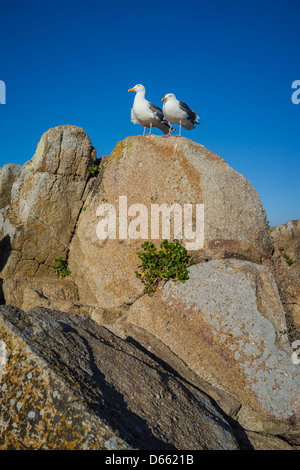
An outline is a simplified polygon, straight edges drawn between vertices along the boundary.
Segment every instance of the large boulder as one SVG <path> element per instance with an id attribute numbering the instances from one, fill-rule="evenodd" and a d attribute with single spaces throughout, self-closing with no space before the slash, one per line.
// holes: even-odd
<path id="1" fill-rule="evenodd" d="M 268 263 L 271 257 L 272 245 L 265 213 L 256 191 L 245 178 L 234 170 L 221 158 L 198 144 L 185 138 L 179 139 L 172 137 L 167 140 L 155 135 L 150 138 L 138 137 L 128 137 L 117 145 L 110 156 L 102 158 L 98 176 L 88 195 L 85 205 L 87 209 L 81 213 L 75 233 L 71 243 L 69 260 L 71 269 L 76 275 L 80 298 L 83 304 L 112 308 L 126 306 L 132 303 L 142 293 L 141 284 L 133 275 L 138 263 L 136 252 L 142 242 L 141 238 L 151 239 L 153 234 L 150 230 L 151 223 L 148 219 L 149 230 L 143 231 L 139 239 L 139 228 L 135 229 L 137 204 L 142 204 L 150 217 L 154 205 L 169 204 L 178 204 L 183 212 L 185 204 L 191 204 L 194 210 L 197 205 L 204 204 L 204 244 L 194 249 L 187 247 L 197 261 L 224 258 L 236 258 L 261 263 Z M 96 232 L 98 223 L 102 220 L 100 208 L 105 204 L 109 204 L 116 212 L 117 231 L 116 238 L 99 239 Z M 124 230 L 124 212 L 119 211 L 119 204 L 127 205 L 128 213 L 129 236 L 125 225 Z M 160 229 L 156 243 L 165 238 Z M 197 219 L 194 211 L 193 223 L 197 225 Z M 182 239 L 188 242 L 184 231 Z M 122 224 L 122 234 L 117 228 Z M 179 238 L 171 233 L 170 238 Z"/>
<path id="2" fill-rule="evenodd" d="M 216 260 L 190 267 L 190 277 L 184 284 L 169 280 L 152 296 L 146 295 L 136 301 L 129 309 L 126 320 L 130 324 L 143 328 L 161 340 L 177 355 L 182 358 L 188 367 L 214 386 L 228 392 L 242 405 L 237 415 L 240 424 L 247 430 L 292 436 L 300 434 L 300 367 L 292 362 L 292 351 L 287 340 L 287 330 L 284 312 L 274 278 L 268 267 L 245 261 L 233 260 Z"/>
<path id="3" fill-rule="evenodd" d="M 135 345 L 121 339 L 89 318 L 42 308 L 33 309 L 26 314 L 18 308 L 1 306 L 0 314 L 0 449 L 95 449 L 122 450 L 126 449 L 169 450 L 200 449 L 231 450 L 239 448 L 232 429 L 223 414 L 209 397 L 195 386 L 168 370 L 159 362 Z"/>
<path id="4" fill-rule="evenodd" d="M 4 167 L 0 174 L 0 189 L 6 192 L 0 197 L 5 205 L 0 211 L 0 251 L 1 255 L 0 276 L 4 281 L 11 279 L 54 278 L 58 275 L 53 269 L 57 257 L 67 258 L 69 246 L 80 211 L 83 206 L 90 173 L 89 166 L 96 161 L 96 150 L 92 147 L 89 137 L 82 129 L 74 126 L 60 126 L 49 130 L 42 136 L 33 158 L 22 167 Z M 22 289 L 21 281 L 18 288 Z"/>
<path id="5" fill-rule="evenodd" d="M 76 277 L 82 312 L 87 313 L 100 322 L 108 318 L 109 327 L 116 332 L 121 319 L 129 324 L 140 327 L 159 339 L 184 361 L 187 366 L 213 386 L 230 394 L 242 405 L 236 417 L 244 428 L 253 431 L 292 436 L 299 434 L 299 370 L 291 360 L 292 350 L 288 341 L 288 331 L 285 315 L 273 273 L 273 246 L 265 214 L 258 196 L 249 182 L 219 157 L 198 144 L 185 139 L 168 138 L 167 140 L 154 136 L 150 138 L 136 137 L 128 138 L 118 144 L 111 155 L 102 159 L 99 173 L 86 200 L 86 211 L 82 212 L 70 248 L 70 266 Z M 183 285 L 169 281 L 153 296 L 144 295 L 142 283 L 133 275 L 139 263 L 136 253 L 142 242 L 137 231 L 143 232 L 142 238 L 151 239 L 151 221 L 148 220 L 148 233 L 144 233 L 141 226 L 131 232 L 138 211 L 143 204 L 149 217 L 154 204 L 177 204 L 184 208 L 184 204 L 204 204 L 204 247 L 188 250 L 198 264 L 190 269 L 190 279 Z M 112 237 L 98 239 L 97 225 L 103 218 L 105 206 L 116 213 L 116 231 L 110 226 Z M 124 214 L 120 209 L 120 204 L 125 204 L 128 232 L 124 231 Z M 156 245 L 164 238 L 161 229 Z M 188 249 L 186 238 L 182 237 Z"/>

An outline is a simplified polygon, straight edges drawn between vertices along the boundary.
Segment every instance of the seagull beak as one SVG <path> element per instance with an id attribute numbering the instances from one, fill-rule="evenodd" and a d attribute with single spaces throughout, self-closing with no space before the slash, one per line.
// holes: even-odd
<path id="1" fill-rule="evenodd" d="M 135 88 L 130 88 L 128 91 L 128 92 L 135 91 Z"/>
<path id="2" fill-rule="evenodd" d="M 164 99 L 163 97 L 161 101 L 166 101 L 168 99 L 164 97 Z"/>

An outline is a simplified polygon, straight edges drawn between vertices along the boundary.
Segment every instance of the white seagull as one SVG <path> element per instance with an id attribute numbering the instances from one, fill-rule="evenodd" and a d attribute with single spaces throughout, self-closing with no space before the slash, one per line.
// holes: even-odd
<path id="1" fill-rule="evenodd" d="M 131 122 L 142 125 L 144 127 L 144 131 L 143 135 L 145 135 L 146 127 L 150 127 L 150 132 L 146 135 L 151 135 L 152 127 L 156 127 L 163 131 L 166 134 L 171 132 L 170 125 L 164 118 L 162 110 L 157 106 L 151 103 L 145 99 L 145 95 L 146 91 L 144 85 L 138 84 L 131 88 L 127 92 L 135 91 L 136 93 L 133 105 L 131 112 Z"/>
<path id="2" fill-rule="evenodd" d="M 164 118 L 170 122 L 171 126 L 175 123 L 179 124 L 180 126 L 178 137 L 179 135 L 181 138 L 181 127 L 190 130 L 195 128 L 195 124 L 199 124 L 198 120 L 200 119 L 198 115 L 193 111 L 189 108 L 187 104 L 176 99 L 176 97 L 173 93 L 169 93 L 161 100 L 164 101 L 163 108 Z M 168 137 L 172 134 L 170 132 L 164 137 Z"/>

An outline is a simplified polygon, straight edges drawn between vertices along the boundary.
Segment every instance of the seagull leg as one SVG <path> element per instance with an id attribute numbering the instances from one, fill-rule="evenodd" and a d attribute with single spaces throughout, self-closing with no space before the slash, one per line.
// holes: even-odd
<path id="1" fill-rule="evenodd" d="M 146 134 L 146 136 L 153 135 L 151 134 L 152 130 L 152 123 L 150 123 L 150 130 L 148 134 Z"/>
<path id="2" fill-rule="evenodd" d="M 180 120 L 179 134 L 175 136 L 178 137 L 182 137 L 181 132 L 181 122 Z"/>
<path id="3" fill-rule="evenodd" d="M 171 122 L 170 124 L 169 133 L 162 136 L 165 138 L 170 137 L 171 136 L 172 124 Z"/>
<path id="4" fill-rule="evenodd" d="M 145 135 L 146 127 L 144 127 L 143 137 Z"/>

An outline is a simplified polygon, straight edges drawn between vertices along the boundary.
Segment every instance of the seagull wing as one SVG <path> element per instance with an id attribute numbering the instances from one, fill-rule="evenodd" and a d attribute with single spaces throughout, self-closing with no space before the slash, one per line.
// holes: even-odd
<path id="1" fill-rule="evenodd" d="M 188 116 L 188 120 L 189 120 L 194 124 L 200 124 L 196 121 L 200 118 L 199 117 L 194 111 L 190 109 L 186 103 L 179 101 L 179 105 L 182 110 L 186 112 Z"/>
<path id="2" fill-rule="evenodd" d="M 164 119 L 162 110 L 157 106 L 151 103 L 148 103 L 150 108 L 153 113 L 154 113 L 155 117 L 161 121 Z"/>
<path id="3" fill-rule="evenodd" d="M 157 106 L 151 103 L 149 103 L 149 106 L 151 110 L 154 114 L 155 118 L 159 120 L 161 123 L 167 125 L 169 128 L 170 126 L 169 122 L 164 119 L 164 116 L 162 110 Z"/>

